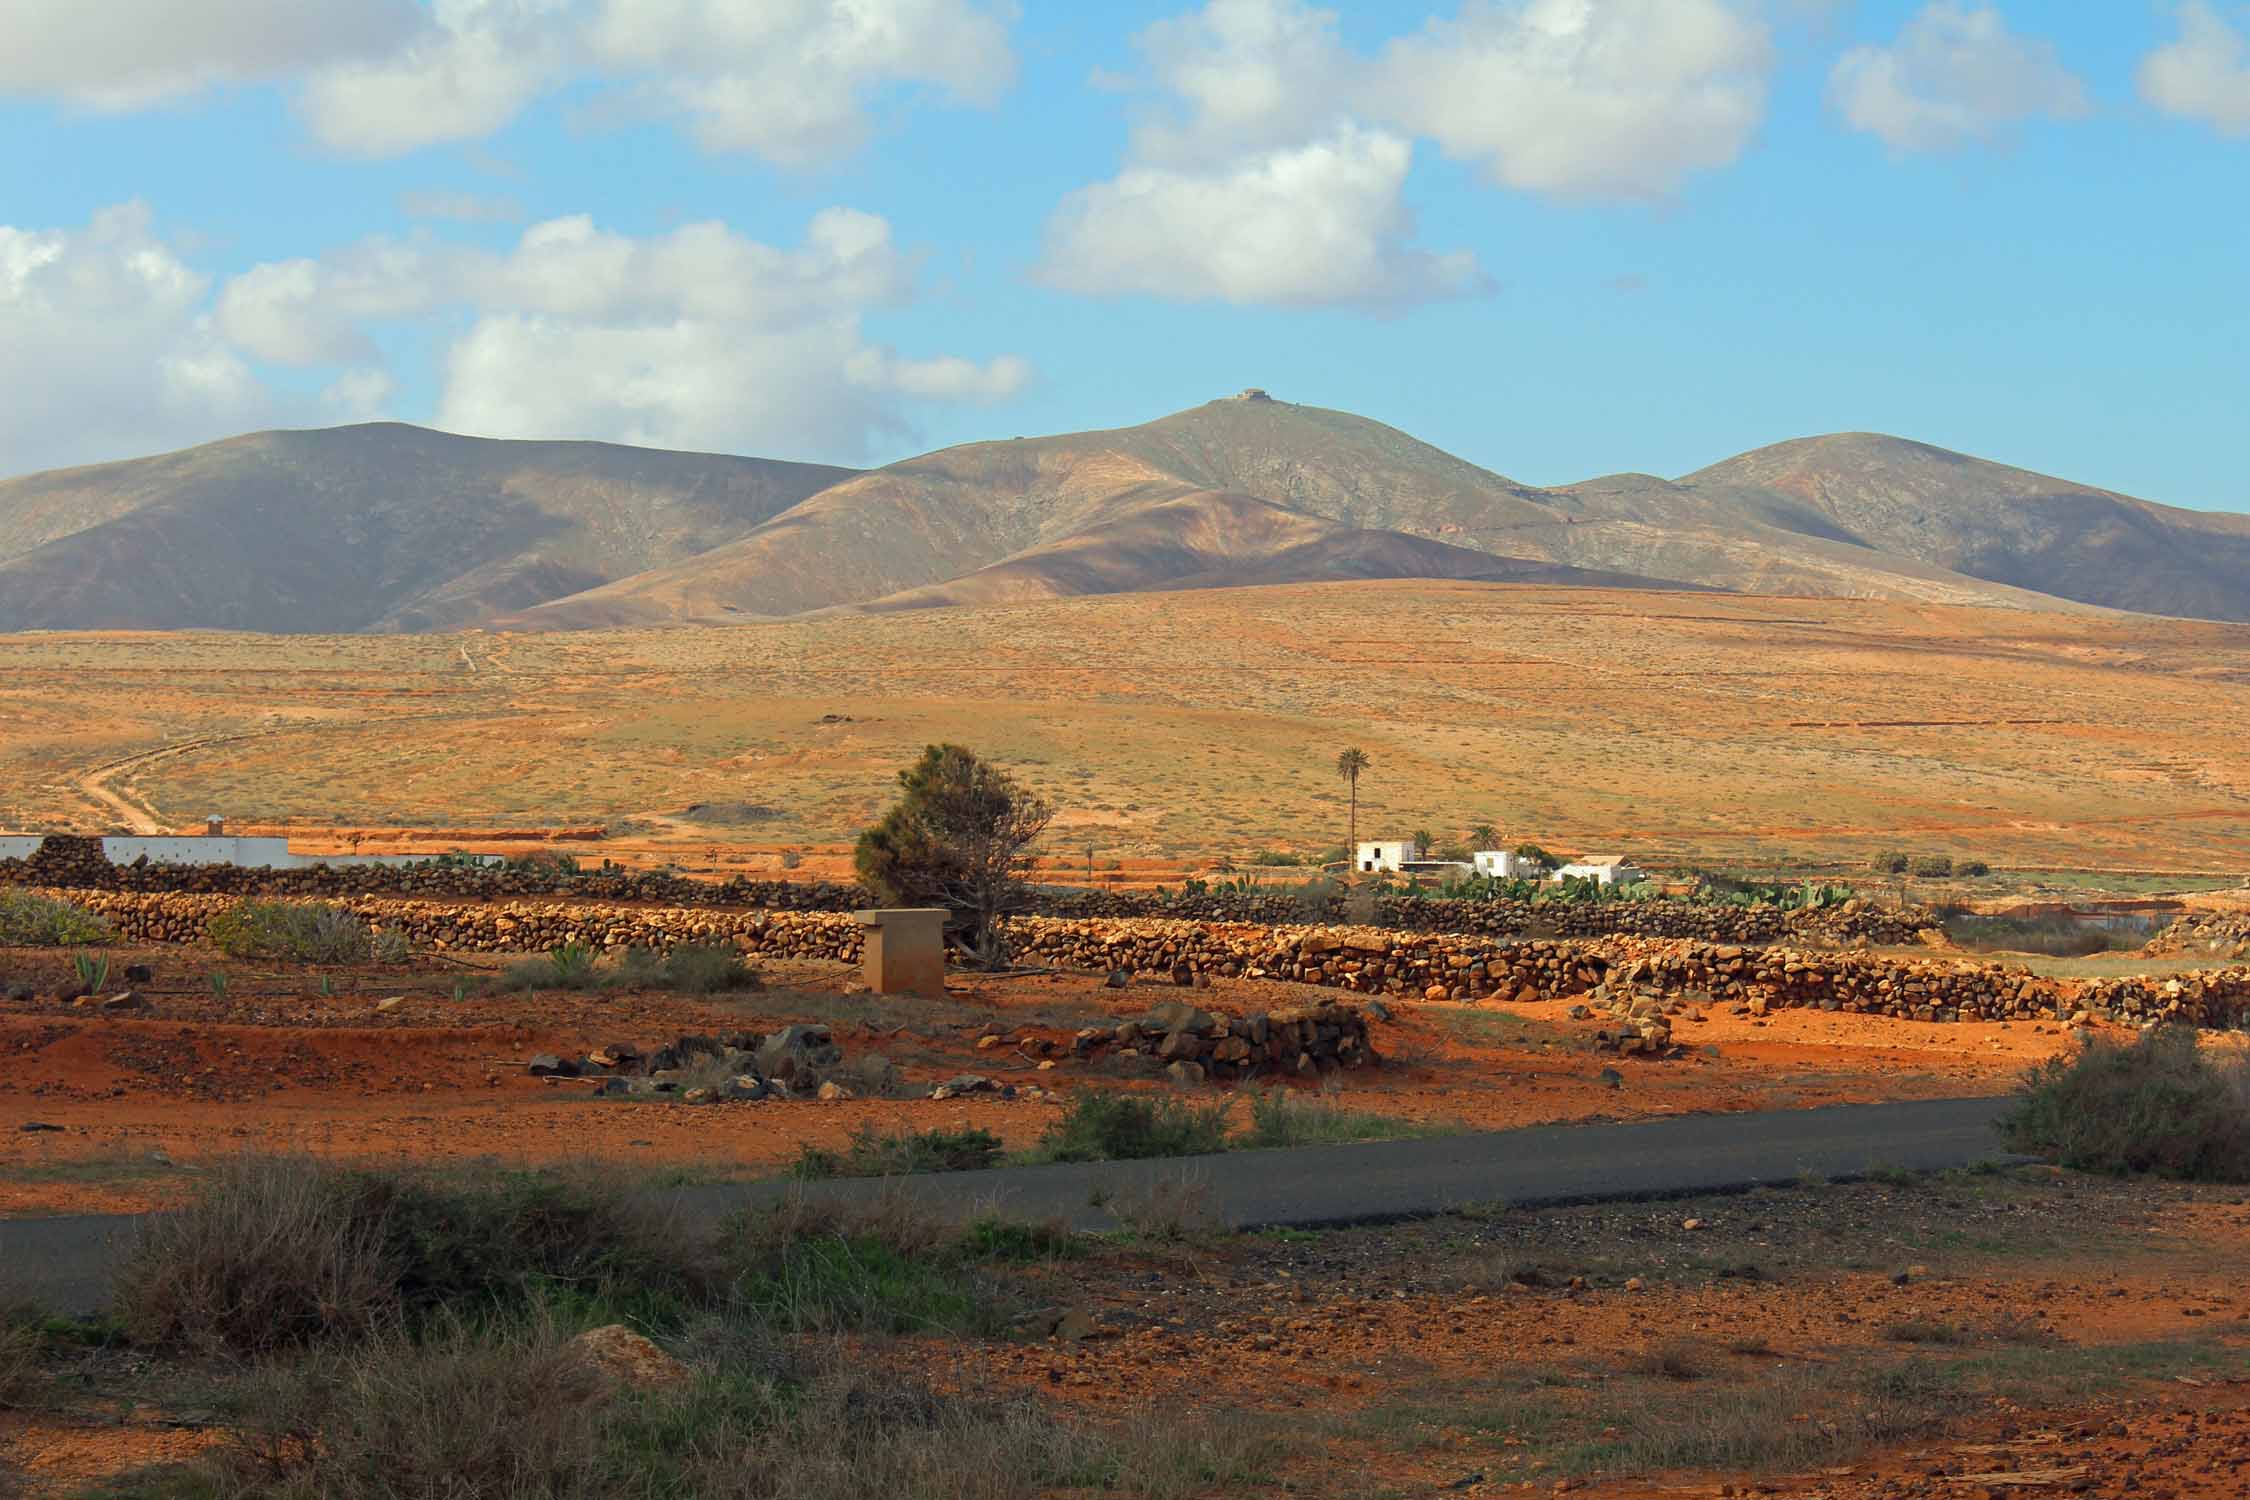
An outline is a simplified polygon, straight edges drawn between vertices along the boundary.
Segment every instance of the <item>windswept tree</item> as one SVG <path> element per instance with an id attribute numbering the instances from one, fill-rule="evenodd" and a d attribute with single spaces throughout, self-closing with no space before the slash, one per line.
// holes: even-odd
<path id="1" fill-rule="evenodd" d="M 1336 771 L 1348 784 L 1350 796 L 1349 830 L 1347 842 L 1347 861 L 1356 862 L 1357 856 L 1356 817 L 1356 795 L 1357 783 L 1361 775 L 1371 768 L 1372 761 L 1365 751 L 1357 747 L 1350 747 L 1339 753 L 1336 763 Z"/>
<path id="2" fill-rule="evenodd" d="M 1048 803 L 963 746 L 930 745 L 914 765 L 900 772 L 901 798 L 878 823 L 862 832 L 854 853 L 859 878 L 887 904 L 906 906 L 941 906 L 949 910 L 948 933 L 980 963 L 997 969 L 1007 961 L 1001 919 L 1028 906 L 1028 850 L 1054 816 Z"/>

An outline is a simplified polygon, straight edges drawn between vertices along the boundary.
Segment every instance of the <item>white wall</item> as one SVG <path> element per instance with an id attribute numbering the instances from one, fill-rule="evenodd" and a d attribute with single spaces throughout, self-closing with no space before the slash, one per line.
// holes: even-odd
<path id="1" fill-rule="evenodd" d="M 42 839 L 36 835 L 0 835 L 0 859 L 27 859 L 37 848 Z"/>
<path id="2" fill-rule="evenodd" d="M 1358 846 L 1354 868 L 1363 871 L 1372 869 L 1398 871 L 1402 863 L 1419 858 L 1419 851 L 1413 839 L 1363 841 Z"/>
<path id="3" fill-rule="evenodd" d="M 1473 862 L 1478 873 L 1504 879 L 1524 878 L 1536 874 L 1532 862 L 1518 856 L 1512 851 L 1478 851 L 1473 854 Z"/>

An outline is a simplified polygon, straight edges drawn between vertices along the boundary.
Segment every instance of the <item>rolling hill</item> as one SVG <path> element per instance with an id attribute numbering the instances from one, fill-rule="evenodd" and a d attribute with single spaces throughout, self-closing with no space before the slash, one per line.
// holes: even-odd
<path id="1" fill-rule="evenodd" d="M 833 467 L 574 442 L 501 442 L 384 423 L 323 430 L 254 434 L 158 457 L 43 473 L 0 483 L 0 628 L 209 628 L 304 633 L 450 629 L 710 550 L 854 472 Z"/>
<path id="2" fill-rule="evenodd" d="M 1244 393 L 1132 427 L 961 445 L 868 471 L 584 443 L 491 442 L 391 424 L 246 436 L 186 452 L 0 482 L 0 628 L 201 627 L 281 632 L 595 628 L 768 619 L 843 609 L 903 610 L 1144 591 L 1389 577 L 1671 587 L 2054 609 L 2110 608 L 2220 619 L 2250 619 L 2250 518 L 2179 510 L 1878 434 L 1840 434 L 1764 447 L 1675 480 L 1625 473 L 1543 490 L 1485 470 L 1368 418 Z"/>

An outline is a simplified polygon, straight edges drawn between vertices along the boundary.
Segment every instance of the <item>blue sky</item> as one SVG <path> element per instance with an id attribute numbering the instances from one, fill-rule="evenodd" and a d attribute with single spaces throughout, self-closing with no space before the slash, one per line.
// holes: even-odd
<path id="1" fill-rule="evenodd" d="M 1523 481 L 1552 484 L 1625 468 L 1675 475 L 1765 442 L 1838 429 L 1884 430 L 2185 506 L 2250 510 L 2240 444 L 2250 392 L 2250 5 L 2131 0 L 1477 0 L 1322 7 L 1281 0 L 1167 4 L 967 0 L 52 0 L 0 0 L 0 351 L 0 473 L 156 451 L 252 428 L 388 416 L 499 436 L 592 437 L 867 464 L 958 441 L 1136 422 L 1256 383 L 1287 399 L 1363 412 Z"/>

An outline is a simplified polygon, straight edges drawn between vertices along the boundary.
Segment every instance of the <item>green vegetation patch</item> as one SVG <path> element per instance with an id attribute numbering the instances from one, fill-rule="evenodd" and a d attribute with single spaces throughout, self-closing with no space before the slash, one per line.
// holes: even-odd
<path id="1" fill-rule="evenodd" d="M 15 887 L 0 887 L 0 947 L 83 946 L 111 941 L 115 932 L 106 918 L 66 900 Z"/>

